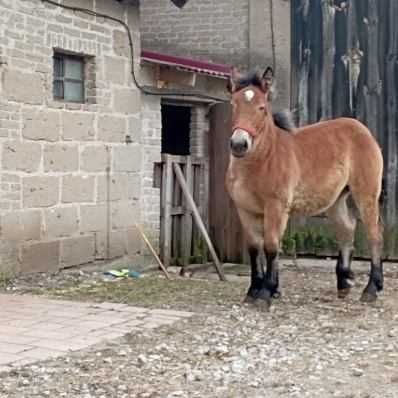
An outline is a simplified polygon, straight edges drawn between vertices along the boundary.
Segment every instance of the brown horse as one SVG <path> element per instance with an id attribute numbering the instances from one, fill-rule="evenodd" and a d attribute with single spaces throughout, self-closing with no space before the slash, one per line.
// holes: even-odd
<path id="1" fill-rule="evenodd" d="M 369 281 L 362 294 L 362 301 L 370 302 L 377 298 L 377 292 L 383 290 L 383 273 L 381 259 L 382 235 L 379 217 L 379 198 L 381 191 L 383 160 L 379 146 L 368 129 L 356 119 L 342 118 L 317 123 L 288 132 L 275 125 L 268 97 L 272 88 L 273 74 L 271 67 L 262 74 L 242 76 L 233 71 L 229 86 L 231 93 L 232 115 L 231 157 L 226 179 L 227 189 L 235 204 L 248 241 L 251 266 L 251 282 L 245 301 L 270 306 L 272 297 L 278 296 L 278 256 L 281 241 L 290 215 L 313 216 L 325 212 L 334 225 L 340 250 L 336 267 L 338 297 L 346 297 L 354 283 L 354 277 L 350 265 L 353 249 L 356 214 L 359 214 L 366 230 L 371 251 L 371 264 Z M 265 249 L 266 269 L 258 261 L 259 251 Z M 355 203 L 356 210 L 347 202 L 350 197 Z"/>

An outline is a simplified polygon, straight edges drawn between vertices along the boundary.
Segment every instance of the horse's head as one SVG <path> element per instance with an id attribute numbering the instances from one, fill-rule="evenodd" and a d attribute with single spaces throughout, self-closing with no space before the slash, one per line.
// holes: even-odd
<path id="1" fill-rule="evenodd" d="M 252 73 L 246 76 L 239 75 L 234 69 L 232 72 L 230 81 L 228 87 L 231 93 L 232 115 L 232 134 L 230 142 L 232 155 L 236 157 L 243 157 L 248 154 L 254 149 L 261 133 L 265 131 L 268 123 L 272 120 L 272 114 L 269 102 L 269 95 L 273 79 L 273 73 L 272 68 L 268 67 L 263 74 L 256 73 Z"/>

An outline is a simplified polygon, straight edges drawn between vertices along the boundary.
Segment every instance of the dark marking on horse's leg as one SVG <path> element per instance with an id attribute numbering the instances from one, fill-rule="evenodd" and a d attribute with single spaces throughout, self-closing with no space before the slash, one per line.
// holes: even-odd
<path id="1" fill-rule="evenodd" d="M 372 261 L 371 265 L 371 269 L 368 283 L 362 294 L 361 299 L 362 302 L 374 302 L 377 298 L 377 293 L 383 290 L 384 277 L 383 274 L 383 265 L 381 259 L 377 264 Z"/>
<path id="2" fill-rule="evenodd" d="M 263 271 L 263 267 L 261 264 L 261 270 L 259 270 L 259 266 L 257 261 L 259 256 L 259 250 L 254 247 L 249 247 L 249 252 L 251 267 L 251 283 L 246 296 L 245 301 L 247 303 L 251 303 L 255 301 L 258 296 L 263 284 L 263 280 L 264 276 Z"/>
<path id="3" fill-rule="evenodd" d="M 269 309 L 272 301 L 272 298 L 280 296 L 279 287 L 278 262 L 278 252 L 265 252 L 266 256 L 267 266 L 265 275 L 262 282 L 262 287 L 257 293 L 255 304 L 265 309 Z"/>
<path id="4" fill-rule="evenodd" d="M 345 298 L 349 294 L 350 290 L 354 285 L 354 274 L 351 269 L 351 264 L 353 252 L 353 249 L 344 249 L 343 251 L 339 251 L 339 255 L 337 260 L 336 269 L 337 282 L 338 298 Z"/>
<path id="5" fill-rule="evenodd" d="M 279 270 L 278 263 L 279 257 L 277 252 L 268 253 L 267 251 L 266 255 L 267 263 L 267 268 L 265 276 L 264 283 L 265 287 L 271 292 L 271 296 L 275 298 L 279 298 L 281 294 L 279 290 Z"/>

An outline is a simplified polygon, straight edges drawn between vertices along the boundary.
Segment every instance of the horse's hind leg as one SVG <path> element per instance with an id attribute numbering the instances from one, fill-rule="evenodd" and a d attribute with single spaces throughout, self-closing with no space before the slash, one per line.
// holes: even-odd
<path id="1" fill-rule="evenodd" d="M 382 233 L 382 228 L 380 224 L 379 213 L 379 208 L 378 197 L 369 200 L 362 204 L 360 209 L 361 213 L 361 217 L 367 232 L 371 253 L 371 266 L 369 279 L 368 283 L 361 296 L 361 301 L 370 302 L 377 300 L 377 292 L 383 290 L 383 268 L 381 258 L 381 254 L 383 242 Z"/>
<path id="2" fill-rule="evenodd" d="M 354 275 L 351 269 L 351 262 L 353 251 L 354 237 L 357 220 L 353 208 L 349 206 L 348 201 L 350 194 L 348 190 L 343 192 L 334 205 L 328 210 L 327 214 L 334 228 L 339 248 L 339 252 L 336 268 L 336 270 L 338 297 L 343 298 L 347 296 L 351 288 L 354 284 Z"/>
<path id="3" fill-rule="evenodd" d="M 371 252 L 371 266 L 369 280 L 367 285 L 362 294 L 361 301 L 368 302 L 375 301 L 377 298 L 377 293 L 383 289 L 383 269 L 381 259 L 381 254 L 383 242 L 382 233 L 382 229 L 379 216 L 379 198 L 381 187 L 381 183 L 371 194 L 367 193 L 369 190 L 363 193 L 353 191 L 354 199 L 359 210 L 362 221 L 366 230 Z"/>

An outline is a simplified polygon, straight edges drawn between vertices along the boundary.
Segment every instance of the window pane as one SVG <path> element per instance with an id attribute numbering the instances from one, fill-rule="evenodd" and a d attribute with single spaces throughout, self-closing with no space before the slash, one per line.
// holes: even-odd
<path id="1" fill-rule="evenodd" d="M 64 94 L 63 83 L 62 81 L 54 81 L 53 89 L 53 93 L 55 98 L 62 99 L 64 98 Z"/>
<path id="2" fill-rule="evenodd" d="M 72 79 L 83 80 L 83 64 L 82 60 L 79 60 L 70 58 L 66 58 L 64 59 L 65 71 L 65 77 L 68 78 Z"/>
<path id="3" fill-rule="evenodd" d="M 56 57 L 54 57 L 54 77 L 59 77 L 57 78 L 63 77 L 63 62 L 62 58 Z"/>
<path id="4" fill-rule="evenodd" d="M 66 81 L 64 83 L 64 99 L 67 101 L 80 102 L 84 102 L 84 86 L 82 82 L 81 83 Z"/>

